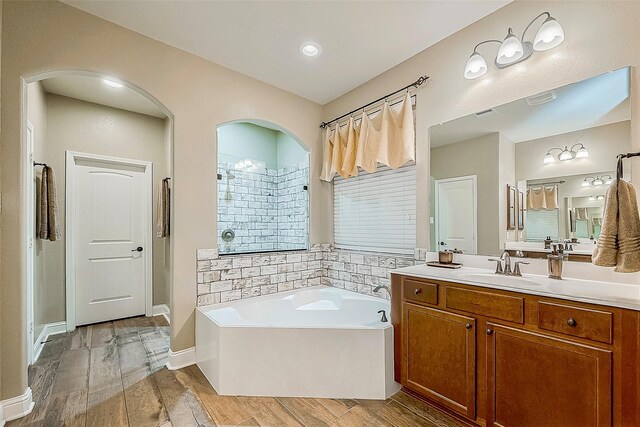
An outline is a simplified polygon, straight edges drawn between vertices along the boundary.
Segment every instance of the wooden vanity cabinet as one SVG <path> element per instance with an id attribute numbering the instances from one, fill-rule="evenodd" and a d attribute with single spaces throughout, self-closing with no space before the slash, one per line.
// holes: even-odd
<path id="1" fill-rule="evenodd" d="M 405 390 L 464 420 L 483 426 L 523 427 L 532 426 L 640 426 L 640 317 L 637 311 L 582 303 L 441 281 L 392 274 L 392 322 L 394 326 L 395 377 Z M 416 298 L 415 289 L 420 296 L 428 289 L 429 298 Z"/>

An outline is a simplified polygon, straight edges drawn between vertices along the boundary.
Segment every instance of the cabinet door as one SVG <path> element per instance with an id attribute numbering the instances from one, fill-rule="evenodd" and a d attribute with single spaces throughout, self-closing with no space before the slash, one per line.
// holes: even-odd
<path id="1" fill-rule="evenodd" d="M 612 422 L 612 355 L 609 351 L 535 333 L 518 330 L 489 323 L 487 327 L 487 358 L 488 426 L 523 427 L 553 426 L 564 427 L 610 426 Z"/>
<path id="2" fill-rule="evenodd" d="M 475 382 L 476 376 L 475 355 L 475 319 L 428 308 L 405 303 L 403 313 L 404 360 L 403 385 L 471 419 L 475 419 Z"/>

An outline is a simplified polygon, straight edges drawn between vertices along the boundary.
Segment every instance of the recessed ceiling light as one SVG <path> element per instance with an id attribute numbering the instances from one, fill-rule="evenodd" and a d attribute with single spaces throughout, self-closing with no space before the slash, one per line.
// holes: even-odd
<path id="1" fill-rule="evenodd" d="M 314 57 L 319 55 L 322 51 L 322 49 L 320 45 L 316 43 L 312 42 L 305 42 L 300 45 L 299 50 L 303 55 L 310 57 Z"/>
<path id="2" fill-rule="evenodd" d="M 103 82 L 107 85 L 114 88 L 122 88 L 123 86 L 123 84 L 117 82 L 112 80 L 107 79 L 103 79 Z"/>

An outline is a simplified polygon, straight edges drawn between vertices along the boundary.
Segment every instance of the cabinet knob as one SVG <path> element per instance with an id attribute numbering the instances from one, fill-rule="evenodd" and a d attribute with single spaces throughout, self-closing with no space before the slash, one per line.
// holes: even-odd
<path id="1" fill-rule="evenodd" d="M 567 320 L 567 324 L 572 327 L 576 326 L 577 323 L 575 319 L 571 317 Z"/>
<path id="2" fill-rule="evenodd" d="M 470 329 L 472 328 L 472 324 L 470 323 L 466 323 L 465 327 L 466 329 Z"/>
<path id="3" fill-rule="evenodd" d="M 486 333 L 488 334 L 486 335 L 491 335 L 493 334 L 493 330 L 491 329 L 487 329 Z"/>
<path id="4" fill-rule="evenodd" d="M 421 293 L 422 293 L 422 289 L 418 288 L 416 288 L 415 290 L 414 288 L 414 293 L 417 295 Z"/>

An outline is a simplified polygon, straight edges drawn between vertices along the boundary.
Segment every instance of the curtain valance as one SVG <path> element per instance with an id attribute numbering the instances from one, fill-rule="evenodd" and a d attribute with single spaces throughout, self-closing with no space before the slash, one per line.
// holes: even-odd
<path id="1" fill-rule="evenodd" d="M 342 129 L 338 123 L 333 131 L 327 127 L 324 137 L 323 145 L 323 166 L 320 179 L 328 182 L 332 181 L 336 174 L 346 178 L 358 175 L 358 167 L 370 173 L 375 172 L 379 163 L 395 170 L 410 161 L 415 161 L 415 133 L 413 113 L 411 98 L 408 91 L 398 110 L 393 110 L 386 100 L 379 114 L 371 120 L 364 110 L 360 122 L 356 127 L 355 121 L 352 116 Z"/>
<path id="2" fill-rule="evenodd" d="M 546 187 L 534 188 L 530 187 L 527 192 L 527 209 L 536 210 L 553 210 L 559 208 L 558 204 L 557 185 L 552 187 Z"/>

